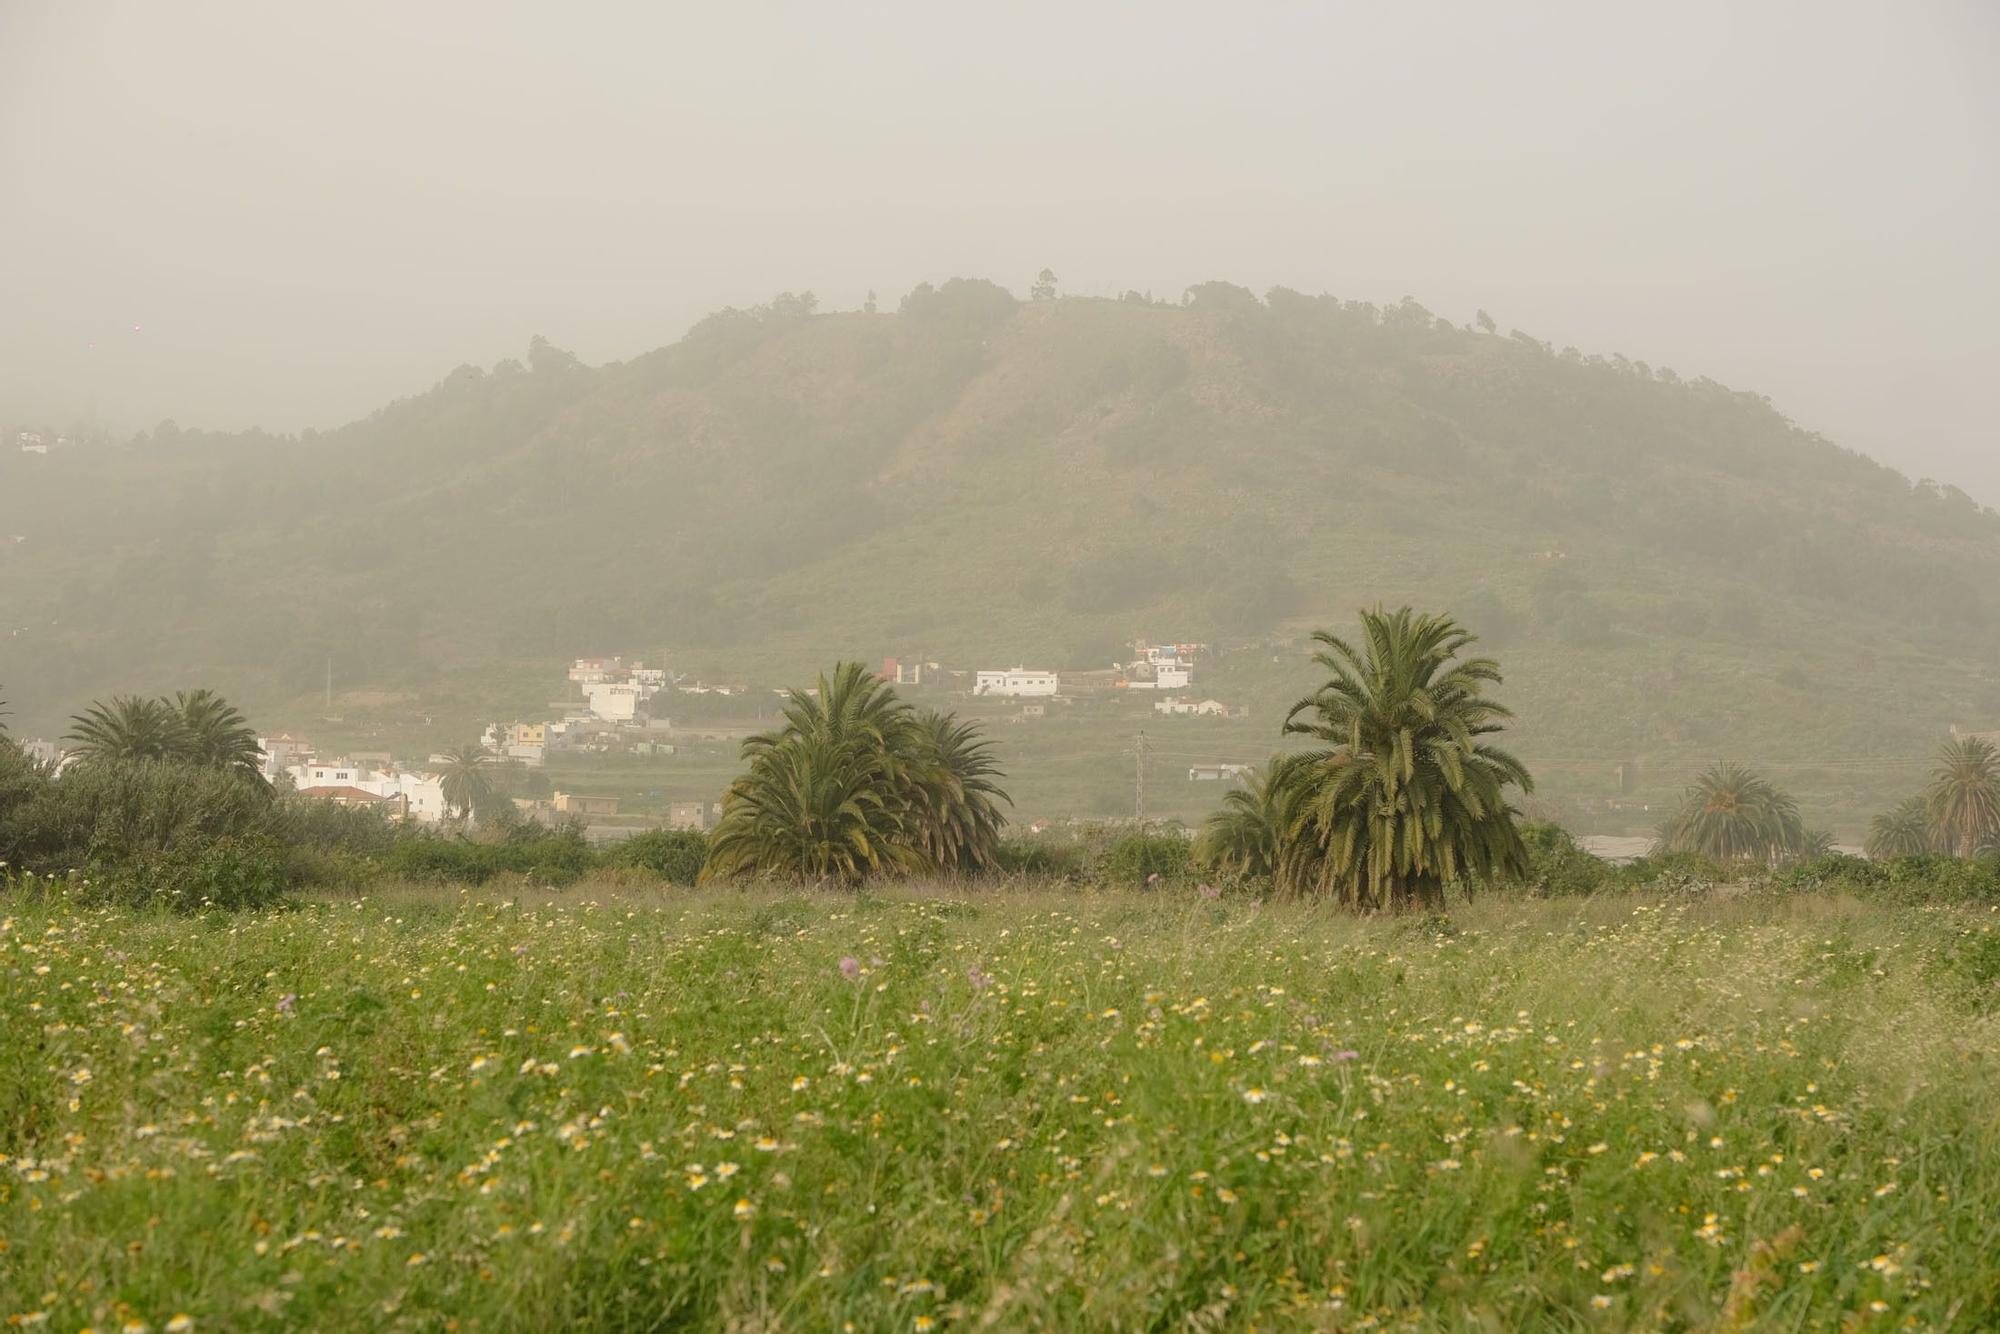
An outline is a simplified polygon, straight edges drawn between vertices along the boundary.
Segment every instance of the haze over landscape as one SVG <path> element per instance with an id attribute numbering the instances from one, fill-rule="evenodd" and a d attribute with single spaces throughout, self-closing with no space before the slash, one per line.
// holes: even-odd
<path id="1" fill-rule="evenodd" d="M 0 1323 L 56 1331 L 1482 1330 L 2000 1330 L 2000 12 L 1993 3 L 732 5 L 0 0 Z"/>
<path id="2" fill-rule="evenodd" d="M 810 288 L 831 309 L 956 276 L 992 278 L 1021 293 L 1045 265 L 1069 293 L 1168 297 L 1211 278 L 1392 304 L 1407 295 L 1459 323 L 1482 309 L 1551 343 L 1628 356 L 1765 394 L 1801 424 L 1901 469 L 2000 503 L 2000 376 L 2000 165 L 1993 150 L 2000 12 L 1976 0 L 1884 10 L 1868 4 L 1687 5 L 1641 12 L 1607 5 L 1262 7 L 1249 22 L 1202 6 L 1022 7 L 976 17 L 932 5 L 608 6 L 582 18 L 543 7 L 492 5 L 63 4 L 8 0 L 0 20 L 0 416 L 137 427 L 328 429 L 423 387 L 460 362 L 489 364 L 543 333 L 594 364 L 668 344 L 706 313 Z"/>

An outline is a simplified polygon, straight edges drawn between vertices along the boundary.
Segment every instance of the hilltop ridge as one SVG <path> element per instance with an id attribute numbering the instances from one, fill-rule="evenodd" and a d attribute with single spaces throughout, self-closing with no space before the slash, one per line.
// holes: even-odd
<path id="1" fill-rule="evenodd" d="M 1449 324 L 1424 310 L 1205 284 L 1180 303 L 1069 298 L 1020 302 L 993 283 L 961 279 L 911 292 L 896 313 L 816 312 L 807 298 L 710 316 L 677 343 L 629 361 L 592 368 L 538 339 L 526 361 L 453 371 L 432 389 L 336 430 L 286 437 L 161 429 L 120 446 L 0 459 L 0 528 L 22 538 L 0 552 L 0 678 L 26 728 L 66 714 L 92 694 L 202 680 L 262 704 L 311 694 L 331 662 L 344 685 L 434 694 L 583 651 L 645 649 L 698 666 L 786 680 L 835 657 L 918 651 L 970 663 L 1097 664 L 1122 640 L 1163 633 L 1223 643 L 1286 642 L 1375 601 L 1453 608 L 1503 656 L 1522 721 L 1555 751 L 1765 745 L 1806 726 L 1823 757 L 1879 745 L 1916 752 L 1953 720 L 1979 725 L 2000 714 L 1989 663 L 2000 636 L 2000 515 L 1796 428 L 1762 397 L 1631 361 Z M 1303 683 L 1296 666 L 1242 688 L 1274 703 Z"/>

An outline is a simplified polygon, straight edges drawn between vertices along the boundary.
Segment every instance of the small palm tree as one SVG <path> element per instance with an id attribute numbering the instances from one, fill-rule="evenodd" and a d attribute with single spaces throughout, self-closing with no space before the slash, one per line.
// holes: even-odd
<path id="1" fill-rule="evenodd" d="M 440 779 L 441 793 L 449 815 L 461 819 L 489 806 L 494 796 L 492 777 L 492 757 L 478 744 L 467 744 L 444 750 Z"/>
<path id="2" fill-rule="evenodd" d="M 1005 818 L 999 807 L 1011 801 L 996 783 L 1000 773 L 991 755 L 993 741 L 982 736 L 974 724 L 959 721 L 955 715 L 929 710 L 915 715 L 905 739 L 909 764 L 907 774 L 916 846 L 937 870 L 969 874 L 990 869 L 997 864 L 997 851 Z"/>
<path id="3" fill-rule="evenodd" d="M 72 754 L 81 762 L 123 762 L 181 759 L 186 747 L 185 724 L 178 712 L 163 700 L 121 695 L 106 703 L 96 701 L 72 720 L 72 729 L 64 739 L 73 742 Z"/>
<path id="4" fill-rule="evenodd" d="M 924 871 L 970 872 L 993 866 L 1005 801 L 988 743 L 974 727 L 948 715 L 917 712 L 858 663 L 846 662 L 819 677 L 816 689 L 789 692 L 781 728 L 749 738 L 742 747 L 748 769 L 728 788 L 703 879 L 755 874 L 855 884 L 873 874 Z"/>
<path id="5" fill-rule="evenodd" d="M 1939 841 L 1932 826 L 1926 797 L 1920 795 L 1909 798 L 1890 811 L 1876 815 L 1871 822 L 1865 850 L 1870 859 L 1885 860 L 1923 855 L 1940 851 Z"/>
<path id="6" fill-rule="evenodd" d="M 1294 774 L 1292 757 L 1274 754 L 1261 768 L 1250 771 L 1241 786 L 1225 794 L 1221 808 L 1209 816 L 1192 850 L 1196 864 L 1211 871 L 1237 877 L 1275 877 L 1291 839 L 1291 830 L 1298 821 L 1299 797 L 1305 789 Z"/>
<path id="7" fill-rule="evenodd" d="M 1681 806 L 1660 830 L 1659 850 L 1695 854 L 1723 864 L 1754 862 L 1772 864 L 1800 854 L 1807 847 L 1807 835 L 1795 801 L 1758 774 L 1740 765 L 1719 763 L 1706 770 L 1686 792 Z"/>
<path id="8" fill-rule="evenodd" d="M 1512 714 L 1483 692 L 1502 678 L 1492 659 L 1459 656 L 1476 638 L 1448 617 L 1404 609 L 1362 613 L 1360 647 L 1320 631 L 1314 662 L 1332 675 L 1316 693 L 1298 702 L 1287 716 L 1284 732 L 1314 738 L 1323 748 L 1301 754 L 1285 772 L 1301 788 L 1277 866 L 1278 888 L 1299 893 L 1328 893 L 1357 909 L 1400 908 L 1419 903 L 1442 908 L 1446 886 L 1526 872 L 1527 853 L 1506 795 L 1510 786 L 1532 791 L 1532 779 L 1517 759 L 1487 741 Z"/>
<path id="9" fill-rule="evenodd" d="M 762 749 L 746 774 L 729 787 L 701 877 L 702 881 L 748 874 L 857 885 L 873 873 L 922 869 L 927 861 L 913 843 L 880 764 L 860 750 L 823 738 L 791 737 Z"/>
<path id="10" fill-rule="evenodd" d="M 1981 737 L 1961 737 L 1945 743 L 1939 754 L 1939 765 L 1925 797 L 1933 831 L 1944 849 L 1960 857 L 1970 857 L 2000 839 L 2000 751 Z"/>
<path id="11" fill-rule="evenodd" d="M 256 734 L 239 711 L 213 691 L 204 688 L 177 693 L 173 706 L 181 721 L 182 757 L 200 766 L 256 774 L 260 768 L 262 753 Z"/>

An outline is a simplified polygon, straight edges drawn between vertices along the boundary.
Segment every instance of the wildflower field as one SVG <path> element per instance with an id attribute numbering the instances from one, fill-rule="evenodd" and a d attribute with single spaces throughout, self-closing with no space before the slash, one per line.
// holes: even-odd
<path id="1" fill-rule="evenodd" d="M 2000 912 L 1866 905 L 1831 895 L 1479 901 L 1445 922 L 1163 895 L 940 891 L 938 899 L 621 891 L 589 882 L 529 902 L 414 889 L 251 914 L 186 917 L 12 900 L 0 939 L 0 1317 L 53 1330 L 1240 1328 L 1992 1328 L 2000 1323 Z"/>

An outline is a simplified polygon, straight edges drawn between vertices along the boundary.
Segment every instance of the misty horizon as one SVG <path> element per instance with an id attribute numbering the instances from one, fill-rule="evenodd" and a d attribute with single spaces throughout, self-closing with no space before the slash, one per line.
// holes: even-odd
<path id="1" fill-rule="evenodd" d="M 1981 5 L 1943 5 L 1881 25 L 1862 7 L 1696 8 L 1641 23 L 1578 5 L 1513 16 L 1442 11 L 1282 13 L 1247 26 L 1189 10 L 1139 26 L 1108 10 L 1042 10 L 974 24 L 910 6 L 833 19 L 799 7 L 705 15 L 630 9 L 594 24 L 478 7 L 348 9 L 335 16 L 226 3 L 186 12 L 23 3 L 0 10 L 0 166 L 17 202 L 0 221 L 0 413 L 136 427 L 327 429 L 430 386 L 454 366 L 517 357 L 536 333 L 598 365 L 671 344 L 705 314 L 808 289 L 834 310 L 956 276 L 987 278 L 1019 294 L 1048 266 L 1065 295 L 1178 294 L 1210 279 L 1390 304 L 1408 296 L 1459 324 L 1479 312 L 1555 345 L 1626 356 L 1763 395 L 1799 425 L 1898 468 L 2000 503 L 2000 452 L 1993 449 L 2000 178 L 1990 149 L 2000 98 L 1980 73 L 2000 47 L 2000 20 Z"/>

